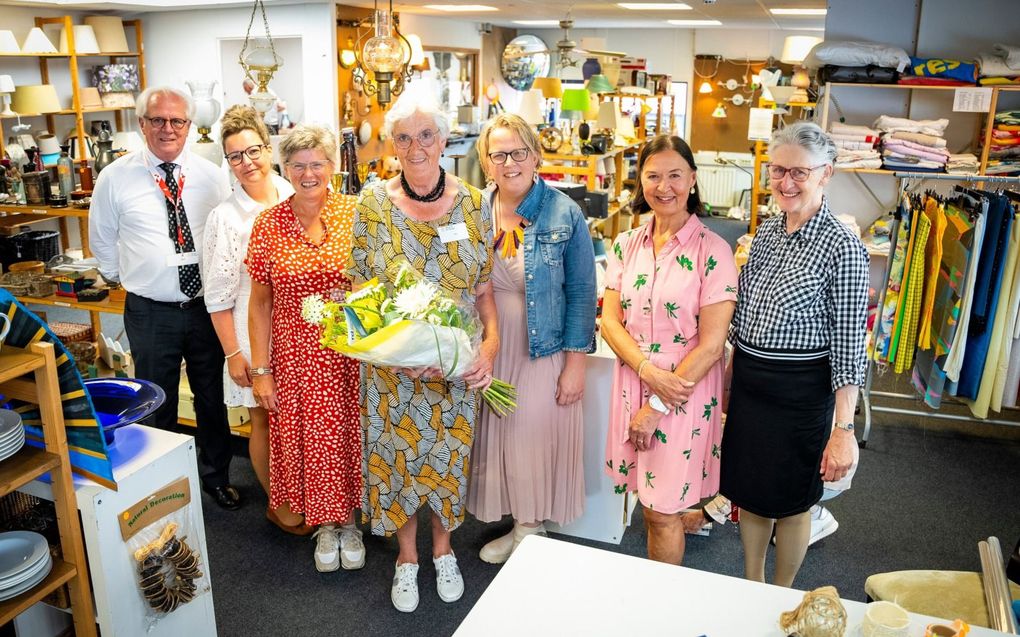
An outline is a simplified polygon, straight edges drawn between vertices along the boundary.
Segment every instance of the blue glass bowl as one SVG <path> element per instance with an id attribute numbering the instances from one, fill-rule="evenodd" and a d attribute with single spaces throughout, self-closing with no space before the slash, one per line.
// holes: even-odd
<path id="1" fill-rule="evenodd" d="M 140 421 L 155 412 L 166 400 L 165 392 L 156 384 L 146 380 L 127 378 L 98 378 L 86 379 L 82 382 L 91 397 L 96 415 L 103 429 L 107 445 L 113 444 L 115 429 Z"/>

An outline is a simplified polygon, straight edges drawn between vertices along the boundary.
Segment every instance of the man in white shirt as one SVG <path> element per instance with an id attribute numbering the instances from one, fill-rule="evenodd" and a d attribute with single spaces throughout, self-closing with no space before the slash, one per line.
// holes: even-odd
<path id="1" fill-rule="evenodd" d="M 121 283 L 127 292 L 124 321 L 138 377 L 158 383 L 166 393 L 166 401 L 153 417 L 154 425 L 169 429 L 176 425 L 181 361 L 184 360 L 195 403 L 199 468 L 203 488 L 222 508 L 233 509 L 240 507 L 240 494 L 230 484 L 231 437 L 223 397 L 223 355 L 202 297 L 200 271 L 205 222 L 210 211 L 230 194 L 225 174 L 215 165 L 185 149 L 195 105 L 188 93 L 169 87 L 156 87 L 145 90 L 137 99 L 136 112 L 147 147 L 124 155 L 104 169 L 96 183 L 90 209 L 90 244 L 104 279 Z"/>

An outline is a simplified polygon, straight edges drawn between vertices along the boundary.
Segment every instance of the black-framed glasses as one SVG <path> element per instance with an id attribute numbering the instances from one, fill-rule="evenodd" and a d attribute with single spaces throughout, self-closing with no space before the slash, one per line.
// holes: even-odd
<path id="1" fill-rule="evenodd" d="M 438 136 L 439 130 L 425 129 L 414 136 L 404 133 L 397 134 L 393 136 L 393 142 L 396 147 L 403 150 L 409 148 L 413 140 L 417 139 L 419 145 L 423 148 L 432 146 L 435 142 Z"/>
<path id="2" fill-rule="evenodd" d="M 173 129 L 178 131 L 185 127 L 190 121 L 189 119 L 175 118 L 168 119 L 161 117 L 143 117 L 150 125 L 158 129 L 162 129 L 168 122 Z"/>
<path id="3" fill-rule="evenodd" d="M 773 164 L 768 164 L 768 171 L 769 177 L 774 180 L 781 180 L 789 173 L 790 177 L 796 182 L 803 182 L 807 180 L 813 171 L 824 167 L 829 164 L 824 164 L 811 167 L 796 167 L 788 168 Z"/>
<path id="4" fill-rule="evenodd" d="M 252 161 L 258 160 L 261 156 L 264 149 L 269 148 L 263 144 L 259 144 L 248 147 L 241 151 L 237 151 L 224 155 L 230 165 L 235 166 L 240 165 L 245 156 Z"/>
<path id="5" fill-rule="evenodd" d="M 501 165 L 505 164 L 508 157 L 516 162 L 521 162 L 527 159 L 531 150 L 525 147 L 512 150 L 507 152 L 499 151 L 487 154 L 489 158 L 495 165 Z"/>

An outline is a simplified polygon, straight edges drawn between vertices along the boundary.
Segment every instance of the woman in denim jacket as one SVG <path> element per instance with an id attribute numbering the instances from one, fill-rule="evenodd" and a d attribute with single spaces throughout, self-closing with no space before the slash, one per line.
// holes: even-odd
<path id="1" fill-rule="evenodd" d="M 491 184 L 484 197 L 493 212 L 495 257 L 492 276 L 498 313 L 501 348 L 492 374 L 518 387 L 517 410 L 502 419 L 484 407 L 476 428 L 467 507 L 481 522 L 493 522 L 510 513 L 515 520 L 513 531 L 486 544 L 480 551 L 482 561 L 502 564 L 526 535 L 544 532 L 544 520 L 566 525 L 581 514 L 584 502 L 582 397 L 585 385 L 586 354 L 592 350 L 596 309 L 596 289 L 593 245 L 581 209 L 567 196 L 546 185 L 536 174 L 542 158 L 537 136 L 521 117 L 506 114 L 495 117 L 477 140 L 478 153 Z"/>

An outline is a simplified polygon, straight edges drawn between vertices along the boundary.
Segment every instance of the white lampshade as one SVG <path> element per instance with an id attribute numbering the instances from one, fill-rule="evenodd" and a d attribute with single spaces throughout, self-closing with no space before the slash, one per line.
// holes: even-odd
<path id="1" fill-rule="evenodd" d="M 13 98 L 13 109 L 17 112 L 23 114 L 29 114 L 52 113 L 62 110 L 55 87 L 48 84 L 42 85 L 29 85 L 17 86 Z"/>
<path id="2" fill-rule="evenodd" d="M 75 50 L 76 54 L 81 55 L 96 54 L 100 53 L 100 48 L 92 27 L 88 25 L 73 25 L 73 32 L 75 44 Z M 65 29 L 62 28 L 60 33 L 59 52 L 65 54 L 69 53 L 67 42 L 67 35 Z"/>
<path id="3" fill-rule="evenodd" d="M 622 114 L 617 120 L 615 140 L 615 145 L 626 145 L 636 138 L 636 135 L 633 121 L 630 116 Z"/>
<path id="4" fill-rule="evenodd" d="M 523 118 L 529 125 L 536 125 L 544 122 L 543 95 L 541 90 L 532 88 L 523 94 L 517 114 Z"/>
<path id="5" fill-rule="evenodd" d="M 0 75 L 0 93 L 13 93 L 15 90 L 15 86 L 12 77 L 9 75 Z"/>
<path id="6" fill-rule="evenodd" d="M 19 53 L 20 49 L 12 31 L 8 30 L 0 30 L 0 53 L 4 54 L 11 53 Z"/>
<path id="7" fill-rule="evenodd" d="M 57 50 L 41 28 L 37 27 L 33 27 L 28 34 L 21 48 L 22 53 L 57 53 Z"/>
<path id="8" fill-rule="evenodd" d="M 122 19 L 116 16 L 89 16 L 84 19 L 85 24 L 91 26 L 94 31 L 101 53 L 121 53 L 129 51 L 127 40 Z"/>
<path id="9" fill-rule="evenodd" d="M 599 106 L 598 116 L 597 118 L 596 127 L 600 129 L 615 129 L 617 125 L 620 116 L 617 102 L 611 100 L 602 102 Z"/>
<path id="10" fill-rule="evenodd" d="M 405 37 L 410 45 L 410 61 L 407 63 L 411 66 L 416 66 L 421 65 L 424 61 L 424 53 L 422 43 L 420 37 L 413 33 L 411 34 L 406 34 Z M 407 48 L 405 44 L 404 48 Z"/>
<path id="11" fill-rule="evenodd" d="M 784 106 L 791 101 L 791 97 L 796 90 L 796 87 L 790 86 L 773 86 L 768 89 L 772 99 L 777 105 Z"/>
<path id="12" fill-rule="evenodd" d="M 139 133 L 132 131 L 120 131 L 113 134 L 114 149 L 120 149 L 129 152 L 141 149 L 144 145 Z"/>
<path id="13" fill-rule="evenodd" d="M 814 36 L 787 36 L 784 41 L 783 50 L 780 59 L 782 63 L 794 64 L 802 62 L 813 47 L 822 41 L 822 39 Z"/>
<path id="14" fill-rule="evenodd" d="M 37 145 L 41 153 L 45 155 L 55 154 L 59 154 L 60 150 L 60 144 L 57 137 L 47 132 L 44 132 L 37 137 Z"/>

